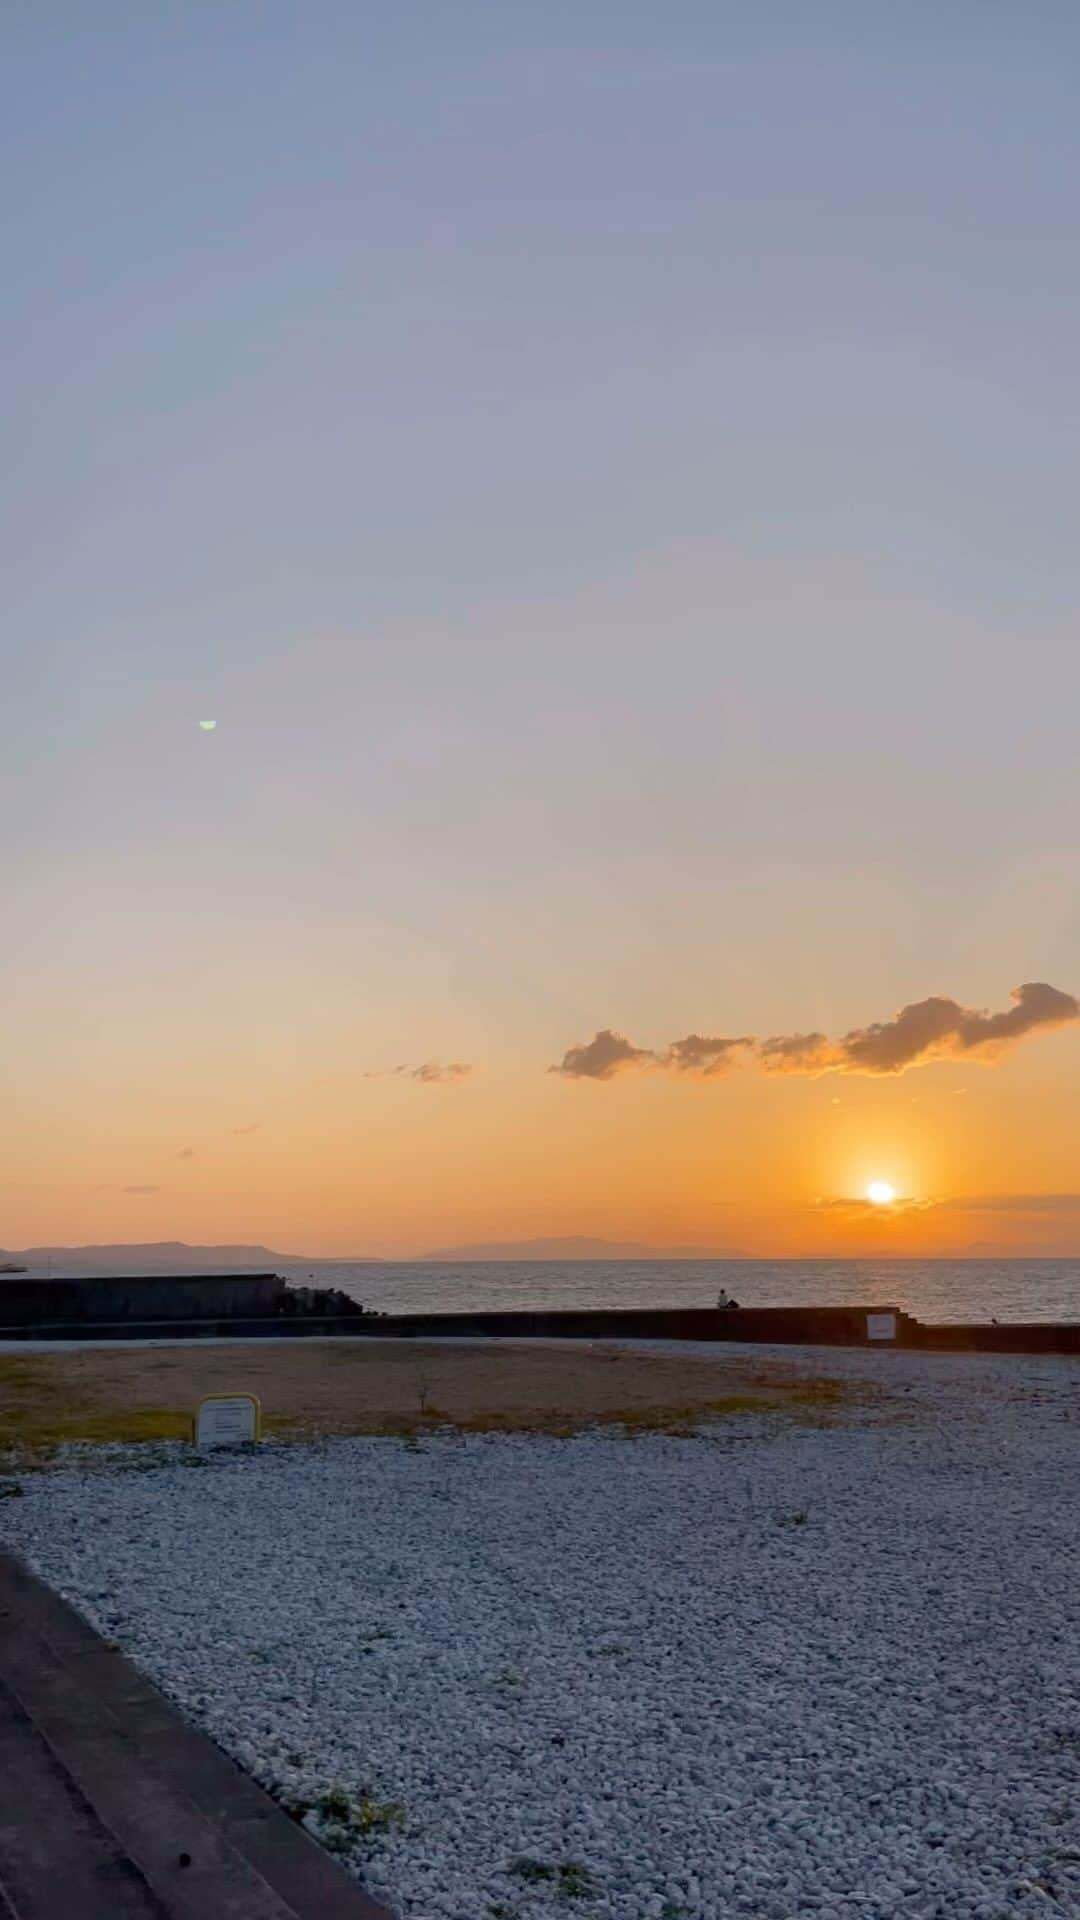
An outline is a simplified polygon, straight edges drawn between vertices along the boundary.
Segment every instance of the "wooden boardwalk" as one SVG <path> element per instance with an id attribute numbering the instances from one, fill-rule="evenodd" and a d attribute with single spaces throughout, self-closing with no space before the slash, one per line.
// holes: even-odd
<path id="1" fill-rule="evenodd" d="M 234 1763 L 176 1712 L 119 1651 L 108 1646 L 78 1615 L 9 1556 L 0 1554 L 0 1920 L 393 1920 L 387 1909 L 372 1899 Z"/>

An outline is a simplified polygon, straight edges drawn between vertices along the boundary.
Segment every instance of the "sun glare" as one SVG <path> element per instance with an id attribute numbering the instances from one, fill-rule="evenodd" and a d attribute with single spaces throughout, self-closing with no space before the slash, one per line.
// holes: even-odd
<path id="1" fill-rule="evenodd" d="M 866 1191 L 868 1200 L 873 1204 L 879 1206 L 887 1206 L 895 1200 L 896 1196 L 894 1187 L 885 1181 L 875 1180 L 869 1184 Z"/>

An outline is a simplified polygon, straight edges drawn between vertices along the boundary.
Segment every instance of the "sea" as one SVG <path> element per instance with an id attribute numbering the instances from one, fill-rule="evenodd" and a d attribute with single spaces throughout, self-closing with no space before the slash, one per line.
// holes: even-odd
<path id="1" fill-rule="evenodd" d="M 1080 1258 L 895 1259 L 679 1260 L 652 1259 L 449 1262 L 308 1261 L 279 1263 L 276 1270 L 295 1283 L 338 1288 L 367 1307 L 389 1313 L 600 1308 L 714 1306 L 721 1289 L 743 1307 L 852 1304 L 897 1307 L 926 1322 L 1080 1320 Z"/>

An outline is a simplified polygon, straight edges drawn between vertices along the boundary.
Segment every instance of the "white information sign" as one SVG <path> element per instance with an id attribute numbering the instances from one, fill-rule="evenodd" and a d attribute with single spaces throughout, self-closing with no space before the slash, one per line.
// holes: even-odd
<path id="1" fill-rule="evenodd" d="M 247 1394 L 212 1396 L 202 1401 L 196 1411 L 194 1426 L 195 1444 L 201 1448 L 255 1442 L 260 1438 L 261 1412 L 257 1397 Z"/>
<path id="2" fill-rule="evenodd" d="M 867 1339 L 872 1340 L 894 1340 L 896 1336 L 896 1315 L 892 1313 L 867 1314 Z"/>

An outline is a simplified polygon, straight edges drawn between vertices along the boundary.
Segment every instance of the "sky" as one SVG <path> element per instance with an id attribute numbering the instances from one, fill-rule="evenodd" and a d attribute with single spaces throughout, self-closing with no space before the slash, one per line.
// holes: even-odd
<path id="1" fill-rule="evenodd" d="M 4 1006 L 0 1244 L 235 1238 L 313 1254 L 408 1254 L 455 1242 L 582 1234 L 766 1254 L 1080 1251 L 1080 833 L 1077 402 L 1080 15 L 1063 4 L 644 6 L 633 0 L 449 7 L 239 0 L 162 5 L 14 6 L 3 25 L 4 403 L 5 748 L 0 764 Z M 867 1204 L 871 1180 L 894 1188 L 895 1205 Z"/>

